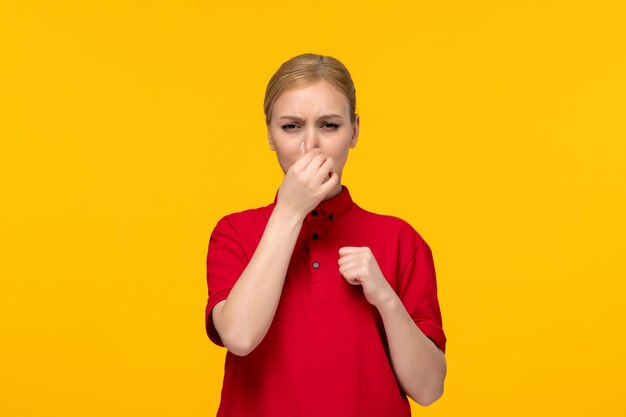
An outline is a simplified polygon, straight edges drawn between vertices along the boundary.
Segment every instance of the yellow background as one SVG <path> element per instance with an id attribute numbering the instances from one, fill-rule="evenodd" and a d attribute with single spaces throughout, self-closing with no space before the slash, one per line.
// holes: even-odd
<path id="1" fill-rule="evenodd" d="M 210 233 L 221 215 L 271 203 L 283 174 L 267 143 L 261 103 L 268 79 L 283 61 L 307 51 L 336 56 L 351 70 L 357 89 L 357 107 L 362 119 L 360 142 L 350 155 L 343 179 L 362 208 L 406 218 L 433 248 L 446 335 L 448 372 L 444 397 L 426 409 L 412 402 L 414 416 L 624 416 L 626 247 L 625 12 L 619 1 L 530 1 L 352 2 L 91 1 L 0 1 L 0 134 L 1 274 L 0 416 L 213 416 L 218 408 L 225 350 L 210 343 L 204 332 L 205 258 Z"/>

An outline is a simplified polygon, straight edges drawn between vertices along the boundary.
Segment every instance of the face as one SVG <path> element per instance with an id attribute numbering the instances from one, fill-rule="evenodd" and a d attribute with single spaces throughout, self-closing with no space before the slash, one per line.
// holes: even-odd
<path id="1" fill-rule="evenodd" d="M 311 83 L 296 86 L 282 93 L 275 102 L 272 112 L 271 121 L 267 128 L 270 148 L 275 151 L 282 170 L 286 173 L 293 163 L 306 152 L 318 147 L 324 154 L 333 158 L 333 166 L 332 171 L 338 175 L 341 181 L 341 175 L 347 159 L 349 148 L 355 148 L 358 139 L 359 127 L 359 117 L 357 113 L 354 125 L 350 121 L 348 99 L 336 88 L 326 80 L 322 79 Z"/>

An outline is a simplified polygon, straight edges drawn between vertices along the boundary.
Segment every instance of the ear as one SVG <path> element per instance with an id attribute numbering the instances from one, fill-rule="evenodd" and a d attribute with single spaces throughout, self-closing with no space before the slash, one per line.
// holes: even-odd
<path id="1" fill-rule="evenodd" d="M 350 148 L 354 148 L 356 145 L 358 141 L 359 132 L 360 124 L 360 118 L 358 112 L 355 117 L 355 121 L 353 124 L 353 135 L 350 142 Z"/>
<path id="2" fill-rule="evenodd" d="M 267 127 L 267 132 L 270 149 L 273 151 L 277 150 L 276 149 L 274 141 L 271 136 L 270 130 L 270 126 L 268 124 Z"/>

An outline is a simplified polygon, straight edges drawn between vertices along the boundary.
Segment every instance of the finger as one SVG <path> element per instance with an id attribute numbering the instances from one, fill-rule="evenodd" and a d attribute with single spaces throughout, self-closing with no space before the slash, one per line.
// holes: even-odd
<path id="1" fill-rule="evenodd" d="M 352 254 L 356 253 L 360 253 L 364 252 L 367 248 L 363 247 L 353 247 L 347 246 L 339 249 L 339 254 L 343 256 L 344 255 Z"/>
<path id="2" fill-rule="evenodd" d="M 353 285 L 358 285 L 362 284 L 362 279 L 357 269 L 352 269 L 343 274 L 345 280 L 349 283 Z"/>
<path id="3" fill-rule="evenodd" d="M 330 173 L 331 170 L 334 162 L 332 157 L 327 157 L 327 158 L 315 174 L 315 179 L 319 180 L 322 184 L 329 180 L 331 176 Z"/>
<path id="4" fill-rule="evenodd" d="M 302 171 L 305 176 L 309 177 L 313 177 L 323 164 L 327 158 L 326 154 L 320 153 L 314 157 Z"/>
<path id="5" fill-rule="evenodd" d="M 348 255 L 344 255 L 339 258 L 338 263 L 340 265 L 344 265 L 348 263 L 348 262 L 357 261 L 361 259 L 362 259 L 360 255 L 361 254 L 346 254 Z"/>
<path id="6" fill-rule="evenodd" d="M 339 268 L 339 273 L 345 278 L 357 277 L 361 278 L 368 275 L 367 271 L 362 265 L 354 264 L 350 264 Z"/>
<path id="7" fill-rule="evenodd" d="M 321 153 L 321 150 L 317 148 L 314 148 L 297 159 L 294 163 L 291 168 L 297 172 L 301 172 L 311 161 L 314 158 Z"/>
<path id="8" fill-rule="evenodd" d="M 337 185 L 339 182 L 339 176 L 334 172 L 332 172 L 330 178 L 326 182 L 321 185 L 321 190 L 324 195 L 328 195 Z"/>
<path id="9" fill-rule="evenodd" d="M 360 268 L 361 266 L 362 265 L 357 262 L 350 262 L 348 263 L 339 267 L 339 271 L 342 275 L 348 271 L 352 270 L 350 269 Z"/>

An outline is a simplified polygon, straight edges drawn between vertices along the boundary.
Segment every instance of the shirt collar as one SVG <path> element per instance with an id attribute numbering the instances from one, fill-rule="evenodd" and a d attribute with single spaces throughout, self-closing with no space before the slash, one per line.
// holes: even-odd
<path id="1" fill-rule="evenodd" d="M 350 209 L 354 203 L 347 187 L 342 184 L 342 190 L 336 195 L 328 199 L 322 201 L 312 210 L 306 216 L 305 221 L 316 220 L 323 218 L 329 221 L 332 221 L 338 219 Z M 275 205 L 277 201 L 278 191 L 277 190 L 274 200 Z"/>

